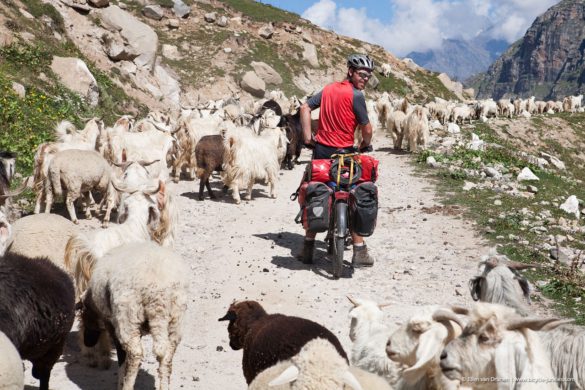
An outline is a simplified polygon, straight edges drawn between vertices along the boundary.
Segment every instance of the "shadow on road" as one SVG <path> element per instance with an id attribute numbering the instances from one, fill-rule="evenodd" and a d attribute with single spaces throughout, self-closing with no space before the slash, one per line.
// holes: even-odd
<path id="1" fill-rule="evenodd" d="M 110 367 L 107 371 L 96 368 L 88 367 L 85 360 L 82 356 L 78 343 L 78 331 L 71 331 L 68 337 L 61 360 L 66 362 L 65 370 L 68 378 L 80 388 L 85 390 L 112 389 L 117 388 L 118 374 L 118 364 L 114 357 Z M 155 389 L 155 378 L 150 374 L 142 369 L 140 369 L 137 376 L 134 388 L 139 389 Z M 35 389 L 35 387 L 31 387 L 30 390 Z"/>
<path id="2" fill-rule="evenodd" d="M 317 239 L 313 258 L 315 263 L 311 264 L 304 264 L 296 257 L 300 253 L 302 249 L 304 238 L 303 234 L 285 232 L 273 233 L 255 234 L 256 237 L 273 241 L 275 245 L 288 249 L 290 252 L 290 256 L 273 256 L 272 263 L 279 267 L 285 268 L 293 271 L 300 270 L 309 269 L 318 275 L 327 279 L 333 279 L 331 273 L 332 265 L 327 252 L 327 244 L 322 240 Z M 353 274 L 353 269 L 348 261 L 344 261 L 345 268 L 343 278 L 351 277 Z"/>

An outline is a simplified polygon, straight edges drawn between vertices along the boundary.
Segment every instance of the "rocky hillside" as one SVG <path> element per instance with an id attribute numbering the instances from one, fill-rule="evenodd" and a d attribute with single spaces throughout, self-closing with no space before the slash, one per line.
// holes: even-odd
<path id="1" fill-rule="evenodd" d="M 370 82 L 368 93 L 372 97 L 384 91 L 407 96 L 414 101 L 422 101 L 432 96 L 455 97 L 433 73 L 398 59 L 378 46 L 325 31 L 296 15 L 250 0 L 150 0 L 3 0 L 0 4 L 0 102 L 0 119 L 6 129 L 0 135 L 0 149 L 9 149 L 25 153 L 19 161 L 30 168 L 33 148 L 51 135 L 51 130 L 57 121 L 68 119 L 80 124 L 80 117 L 100 116 L 109 122 L 122 113 L 138 114 L 153 109 L 178 111 L 180 105 L 191 106 L 208 100 L 238 95 L 243 105 L 274 90 L 281 90 L 289 97 L 311 94 L 329 82 L 344 77 L 346 56 L 352 52 L 369 52 L 378 64 L 389 63 L 393 69 L 389 77 L 378 76 Z"/>
<path id="2" fill-rule="evenodd" d="M 421 66 L 432 71 L 443 72 L 455 79 L 463 81 L 481 72 L 485 72 L 494 61 L 507 49 L 508 45 L 505 41 L 501 40 L 487 39 L 483 35 L 471 40 L 455 39 L 447 39 L 443 40 L 442 47 L 424 52 L 411 52 L 406 56 L 412 59 Z"/>
<path id="3" fill-rule="evenodd" d="M 528 97 L 533 95 L 540 99 L 558 99 L 568 95 L 582 93 L 585 89 L 585 54 L 583 50 L 583 42 L 585 38 L 585 2 L 578 0 L 563 0 L 536 19 L 523 38 L 511 46 L 489 69 L 486 73 L 476 78 L 472 83 L 481 98 L 490 97 L 515 96 Z"/>

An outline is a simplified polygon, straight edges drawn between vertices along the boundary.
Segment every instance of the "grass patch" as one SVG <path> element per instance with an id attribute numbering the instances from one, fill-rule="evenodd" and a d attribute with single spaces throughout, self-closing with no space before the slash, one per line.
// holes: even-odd
<path id="1" fill-rule="evenodd" d="M 446 88 L 444 84 L 439 80 L 438 75 L 440 74 L 433 72 L 417 71 L 412 73 L 413 78 L 416 82 L 423 90 L 421 96 L 414 96 L 420 100 L 423 100 L 434 97 L 439 97 L 446 100 L 453 100 L 457 101 L 459 100 L 455 94 Z"/>
<path id="2" fill-rule="evenodd" d="M 280 22 L 293 23 L 297 24 L 301 22 L 301 19 L 299 15 L 294 13 L 285 11 L 268 4 L 263 4 L 254 0 L 223 0 L 221 1 L 235 11 L 239 12 L 253 20 L 259 22 Z"/>
<path id="3" fill-rule="evenodd" d="M 64 21 L 62 17 L 58 11 L 50 4 L 41 2 L 40 0 L 21 0 L 23 4 L 27 7 L 28 12 L 34 16 L 37 20 L 43 16 L 48 16 L 52 21 L 55 30 L 62 34 L 65 33 L 65 28 Z"/>

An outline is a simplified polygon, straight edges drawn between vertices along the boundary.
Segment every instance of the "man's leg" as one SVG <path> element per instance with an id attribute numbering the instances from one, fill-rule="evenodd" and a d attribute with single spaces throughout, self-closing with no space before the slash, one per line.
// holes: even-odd
<path id="1" fill-rule="evenodd" d="M 374 258 L 369 253 L 363 237 L 356 234 L 352 233 L 353 247 L 352 267 L 356 268 L 365 267 L 369 267 L 373 266 L 374 262 Z"/>
<path id="2" fill-rule="evenodd" d="M 313 254 L 315 245 L 315 241 L 316 233 L 308 231 L 305 231 L 305 236 L 303 244 L 303 248 L 300 255 L 300 259 L 303 263 L 308 264 L 313 264 Z"/>

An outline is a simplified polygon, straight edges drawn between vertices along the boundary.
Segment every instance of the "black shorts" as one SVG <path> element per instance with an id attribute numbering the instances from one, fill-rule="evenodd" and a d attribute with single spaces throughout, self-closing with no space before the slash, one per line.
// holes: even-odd
<path id="1" fill-rule="evenodd" d="M 345 153 L 352 153 L 356 152 L 355 147 L 351 146 L 352 147 L 340 148 L 324 145 L 316 142 L 315 146 L 312 159 L 330 159 L 333 154 L 341 153 L 339 152 L 342 151 Z"/>

